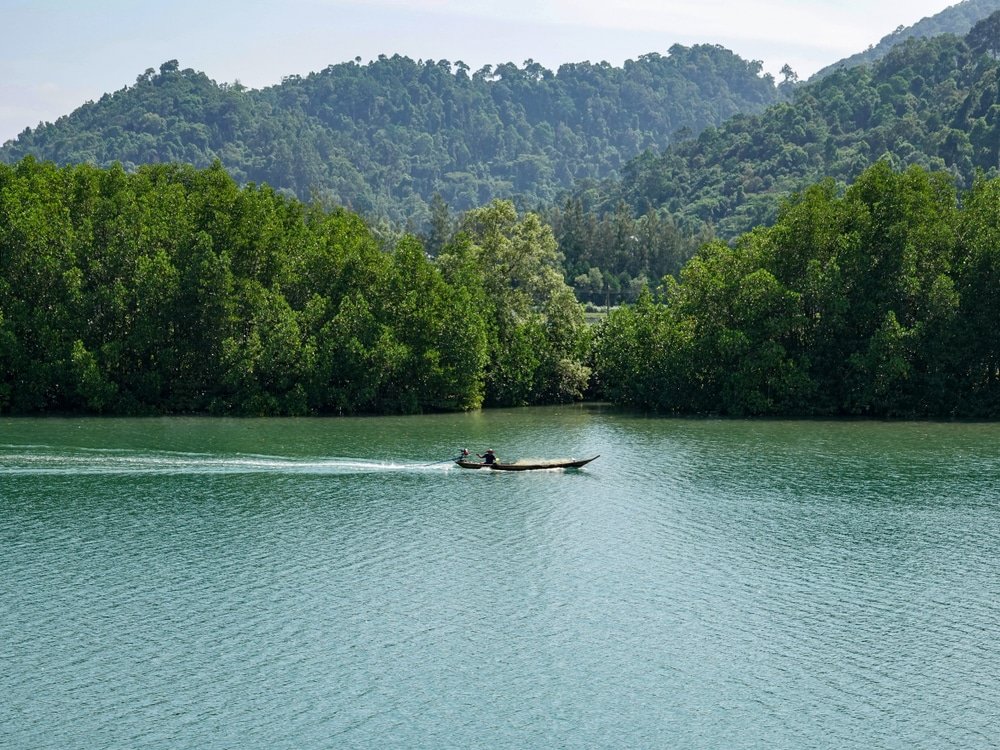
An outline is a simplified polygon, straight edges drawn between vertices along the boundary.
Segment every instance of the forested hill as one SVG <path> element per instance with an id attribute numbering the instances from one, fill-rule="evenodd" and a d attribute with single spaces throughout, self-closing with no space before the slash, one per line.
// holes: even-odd
<path id="1" fill-rule="evenodd" d="M 527 205 L 547 202 L 578 179 L 609 177 L 644 149 L 663 149 L 675 134 L 695 134 L 738 113 L 758 112 L 779 100 L 783 89 L 760 66 L 716 45 L 674 46 L 664 55 L 649 53 L 616 68 L 604 62 L 564 64 L 555 73 L 528 59 L 521 67 L 510 62 L 473 71 L 464 63 L 381 56 L 370 63 L 347 62 L 258 91 L 215 81 L 172 60 L 139 76 L 135 84 L 83 106 L 53 123 L 26 130 L 0 149 L 0 161 L 13 164 L 28 154 L 60 164 L 87 163 L 103 166 L 119 161 L 128 171 L 143 163 L 182 162 L 205 167 L 218 160 L 238 182 L 264 183 L 305 200 L 316 198 L 351 208 L 367 216 L 423 226 L 433 194 L 440 194 L 453 210 L 483 205 L 493 198 L 517 196 Z"/>
<path id="2" fill-rule="evenodd" d="M 885 57 L 892 48 L 911 38 L 926 38 L 948 33 L 964 36 L 980 20 L 1000 9 L 1000 0 L 964 0 L 933 16 L 924 18 L 909 27 L 900 26 L 890 34 L 885 36 L 876 44 L 863 51 L 837 62 L 815 73 L 810 80 L 817 80 L 835 70 L 859 65 L 872 63 Z"/>
<path id="3" fill-rule="evenodd" d="M 1000 11 L 980 22 L 963 38 L 948 34 L 930 39 L 908 40 L 873 65 L 838 71 L 816 82 L 797 87 L 791 102 L 777 104 L 760 115 L 738 115 L 720 127 L 707 129 L 696 138 L 674 144 L 660 154 L 646 153 L 626 167 L 623 178 L 576 194 L 584 213 L 613 214 L 624 203 L 636 217 L 655 211 L 686 228 L 711 227 L 720 238 L 730 239 L 758 225 L 772 223 L 782 199 L 827 176 L 847 185 L 871 164 L 884 159 L 898 169 L 911 165 L 953 173 L 960 187 L 969 188 L 977 171 L 995 177 L 1000 166 Z"/>

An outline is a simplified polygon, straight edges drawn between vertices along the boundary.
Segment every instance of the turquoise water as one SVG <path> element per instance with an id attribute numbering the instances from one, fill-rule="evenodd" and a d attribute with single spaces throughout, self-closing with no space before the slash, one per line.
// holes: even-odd
<path id="1" fill-rule="evenodd" d="M 1000 425 L 643 419 L 591 406 L 393 419 L 293 420 L 0 420 L 0 747 L 20 748 L 988 748 L 1000 742 Z M 528 473 L 471 472 L 438 462 L 465 446 L 480 452 L 492 446 L 504 460 L 602 456 L 584 470 Z"/>

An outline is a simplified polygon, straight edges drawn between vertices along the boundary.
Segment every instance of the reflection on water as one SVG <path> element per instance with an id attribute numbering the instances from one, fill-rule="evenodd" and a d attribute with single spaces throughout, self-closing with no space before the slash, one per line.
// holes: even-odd
<path id="1" fill-rule="evenodd" d="M 991 425 L 753 422 L 641 419 L 596 409 L 566 408 L 381 420 L 0 420 L 0 736 L 3 746 L 31 748 L 626 747 L 870 747 L 987 748 L 996 743 L 1000 688 L 1000 584 L 994 570 L 1000 547 L 996 489 L 1000 484 L 1000 427 Z M 464 447 L 496 447 L 504 458 L 603 455 L 581 472 L 463 472 L 444 461 Z"/>

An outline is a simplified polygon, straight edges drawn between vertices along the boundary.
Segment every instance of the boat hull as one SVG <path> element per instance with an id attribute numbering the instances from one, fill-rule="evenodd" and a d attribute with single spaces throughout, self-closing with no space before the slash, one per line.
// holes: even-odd
<path id="1" fill-rule="evenodd" d="M 525 463 L 505 464 L 501 463 L 487 464 L 459 460 L 455 462 L 462 469 L 487 469 L 495 471 L 522 471 L 556 469 L 574 469 L 583 467 L 600 456 L 595 456 L 587 459 L 566 461 L 554 461 L 534 463 Z"/>

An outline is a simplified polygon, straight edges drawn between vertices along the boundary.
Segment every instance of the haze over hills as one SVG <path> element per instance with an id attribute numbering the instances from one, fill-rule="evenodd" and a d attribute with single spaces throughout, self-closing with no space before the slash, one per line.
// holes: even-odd
<path id="1" fill-rule="evenodd" d="M 947 33 L 963 36 L 979 21 L 1000 9 L 1000 0 L 964 0 L 933 16 L 924 18 L 910 26 L 900 26 L 891 33 L 883 37 L 880 42 L 866 50 L 850 56 L 816 72 L 809 80 L 815 80 L 837 70 L 877 61 L 887 55 L 892 48 L 911 38 L 925 38 Z"/>

